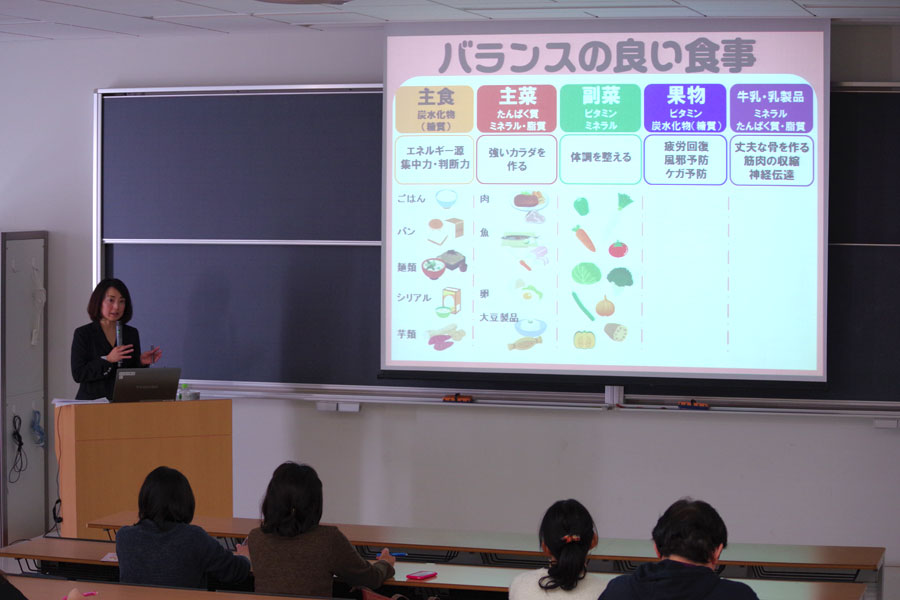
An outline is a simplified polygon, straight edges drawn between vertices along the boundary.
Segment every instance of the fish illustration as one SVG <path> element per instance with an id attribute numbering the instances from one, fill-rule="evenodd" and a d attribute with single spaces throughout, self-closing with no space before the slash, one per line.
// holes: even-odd
<path id="1" fill-rule="evenodd" d="M 537 235 L 529 233 L 507 233 L 501 237 L 501 246 L 520 247 L 524 248 L 536 246 L 537 242 Z"/>

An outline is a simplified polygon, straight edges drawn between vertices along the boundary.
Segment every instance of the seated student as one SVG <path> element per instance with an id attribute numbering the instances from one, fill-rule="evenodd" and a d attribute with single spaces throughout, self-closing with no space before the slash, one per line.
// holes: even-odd
<path id="1" fill-rule="evenodd" d="M 311 466 L 285 462 L 276 469 L 268 486 L 262 505 L 262 526 L 252 530 L 247 539 L 254 570 L 255 591 L 260 593 L 331 597 L 334 575 L 350 585 L 376 588 L 394 574 L 394 559 L 387 548 L 383 549 L 377 560 L 372 564 L 360 556 L 348 540 L 336 527 L 319 525 L 323 507 L 322 484 L 315 470 Z"/>
<path id="2" fill-rule="evenodd" d="M 0 600 L 28 600 L 6 577 L 6 574 L 2 571 L 0 571 Z M 76 596 L 72 596 L 73 600 Z"/>
<path id="3" fill-rule="evenodd" d="M 642 564 L 632 574 L 620 576 L 610 581 L 600 600 L 758 600 L 754 591 L 745 584 L 720 578 L 715 571 L 721 553 L 727 544 L 727 528 L 717 511 L 706 502 L 685 498 L 671 505 L 659 519 L 653 530 L 652 535 L 659 562 Z"/>
<path id="4" fill-rule="evenodd" d="M 179 587 L 206 588 L 209 575 L 224 583 L 239 583 L 248 577 L 250 570 L 249 551 L 243 546 L 238 545 L 238 556 L 227 550 L 201 528 L 190 524 L 194 517 L 195 501 L 190 485 L 184 475 L 177 470 L 162 466 L 150 472 L 144 480 L 138 497 L 139 519 L 135 525 L 121 528 L 116 535 L 116 550 L 119 564 L 120 582 Z"/>
<path id="5" fill-rule="evenodd" d="M 0 570 L 0 600 L 28 600 L 25 595 L 6 578 L 6 573 Z M 83 600 L 85 596 L 76 588 L 72 588 L 66 596 L 61 600 Z"/>
<path id="6" fill-rule="evenodd" d="M 539 528 L 539 538 L 543 552 L 549 557 L 549 567 L 521 574 L 514 579 L 509 588 L 509 600 L 545 600 L 552 597 L 561 600 L 595 600 L 605 587 L 605 582 L 588 573 L 586 567 L 589 550 L 597 545 L 598 538 L 591 515 L 581 503 L 573 499 L 556 501 L 545 513 Z"/>

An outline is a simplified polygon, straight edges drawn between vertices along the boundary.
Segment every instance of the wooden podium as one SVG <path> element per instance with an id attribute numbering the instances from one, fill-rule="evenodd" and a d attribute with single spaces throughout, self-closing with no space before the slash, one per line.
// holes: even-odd
<path id="1" fill-rule="evenodd" d="M 233 514 L 232 465 L 232 419 L 231 400 L 222 400 L 75 405 L 57 407 L 55 411 L 56 435 L 56 452 L 59 468 L 62 521 L 59 531 L 63 537 L 107 539 L 105 531 L 87 528 L 87 523 L 94 519 L 125 510 L 136 511 L 140 486 L 148 472 L 161 465 L 179 469 L 190 482 L 196 501 L 196 515 L 231 518 Z"/>

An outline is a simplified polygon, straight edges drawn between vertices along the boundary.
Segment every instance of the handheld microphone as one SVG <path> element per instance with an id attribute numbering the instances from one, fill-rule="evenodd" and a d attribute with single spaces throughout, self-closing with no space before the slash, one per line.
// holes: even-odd
<path id="1" fill-rule="evenodd" d="M 120 321 L 116 321 L 116 346 L 122 346 L 122 326 Z M 120 367 L 122 366 L 122 360 L 117 361 L 117 366 Z"/>

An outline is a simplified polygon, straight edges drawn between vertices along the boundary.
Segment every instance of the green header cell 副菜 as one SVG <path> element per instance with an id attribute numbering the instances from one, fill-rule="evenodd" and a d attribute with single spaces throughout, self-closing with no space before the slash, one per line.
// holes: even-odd
<path id="1" fill-rule="evenodd" d="M 616 133 L 639 131 L 641 125 L 641 92 L 638 84 L 570 84 L 562 86 L 560 93 L 560 125 L 562 130 L 567 132 Z"/>

